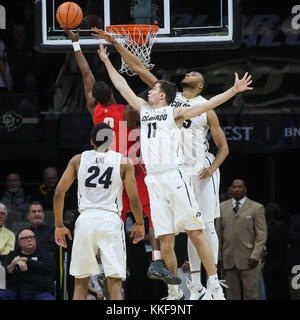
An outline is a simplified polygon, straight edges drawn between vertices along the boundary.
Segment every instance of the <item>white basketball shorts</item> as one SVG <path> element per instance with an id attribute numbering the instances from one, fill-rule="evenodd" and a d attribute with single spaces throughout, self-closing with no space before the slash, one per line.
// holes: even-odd
<path id="1" fill-rule="evenodd" d="M 195 197 L 201 213 L 203 216 L 204 222 L 210 222 L 219 217 L 220 217 L 219 192 L 220 180 L 220 172 L 218 168 L 211 177 L 204 180 L 200 180 L 196 175 L 191 175 L 191 178 Z M 214 155 L 210 153 L 205 153 L 204 162 L 204 167 L 208 168 L 214 160 Z"/>
<path id="2" fill-rule="evenodd" d="M 100 251 L 100 255 L 106 277 L 119 278 L 126 279 L 126 248 L 124 228 L 123 222 L 120 217 L 115 213 L 99 209 L 87 209 L 82 212 L 77 219 L 75 224 L 73 245 L 72 250 L 70 268 L 70 274 L 77 278 L 84 278 L 95 275 L 100 273 L 99 265 L 96 259 L 96 254 L 99 247 Z"/>
<path id="3" fill-rule="evenodd" d="M 184 169 L 171 169 L 166 171 L 158 173 L 150 173 L 145 178 L 145 182 L 147 186 L 150 201 L 151 217 L 155 234 L 155 237 L 167 234 L 177 234 L 186 230 L 195 230 L 204 229 L 204 225 L 203 218 L 199 212 L 199 209 L 195 199 L 191 184 L 191 179 Z"/>

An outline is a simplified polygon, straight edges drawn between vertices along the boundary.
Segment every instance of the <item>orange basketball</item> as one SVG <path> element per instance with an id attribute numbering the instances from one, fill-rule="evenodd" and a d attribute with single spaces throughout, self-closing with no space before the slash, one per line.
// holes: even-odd
<path id="1" fill-rule="evenodd" d="M 56 12 L 56 18 L 59 24 L 64 27 L 71 29 L 76 28 L 82 21 L 83 15 L 82 10 L 80 6 L 73 2 L 63 2 L 58 8 Z"/>

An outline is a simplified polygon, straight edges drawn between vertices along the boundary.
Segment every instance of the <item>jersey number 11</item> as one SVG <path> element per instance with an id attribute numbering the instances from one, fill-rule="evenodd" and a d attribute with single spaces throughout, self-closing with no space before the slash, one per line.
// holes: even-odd
<path id="1" fill-rule="evenodd" d="M 152 135 L 152 137 L 155 138 L 156 136 L 156 122 L 152 123 L 148 123 L 148 136 L 146 137 L 151 138 L 151 133 Z M 153 128 L 153 135 L 152 132 L 152 126 Z"/>

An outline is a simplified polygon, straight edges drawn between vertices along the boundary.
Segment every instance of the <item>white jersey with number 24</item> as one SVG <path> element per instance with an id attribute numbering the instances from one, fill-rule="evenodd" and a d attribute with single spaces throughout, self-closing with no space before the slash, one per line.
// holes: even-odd
<path id="1" fill-rule="evenodd" d="M 78 172 L 78 201 L 79 213 L 86 209 L 102 209 L 114 212 L 121 215 L 122 207 L 122 202 L 123 182 L 120 176 L 120 167 L 122 155 L 119 153 L 110 150 L 106 152 L 98 152 L 94 150 L 82 152 L 81 157 L 80 166 Z"/>

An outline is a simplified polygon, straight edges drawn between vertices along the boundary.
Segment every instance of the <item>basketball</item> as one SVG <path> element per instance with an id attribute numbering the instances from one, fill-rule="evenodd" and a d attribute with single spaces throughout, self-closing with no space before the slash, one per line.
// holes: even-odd
<path id="1" fill-rule="evenodd" d="M 83 15 L 82 10 L 80 6 L 73 2 L 63 2 L 58 8 L 56 12 L 56 18 L 59 24 L 64 27 L 69 29 L 76 28 L 82 21 Z"/>

